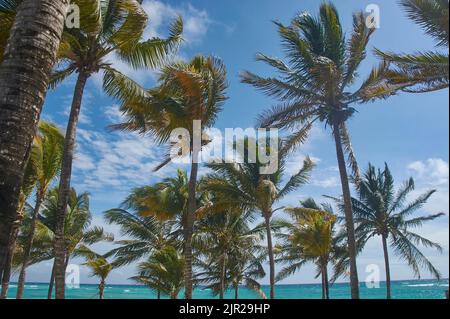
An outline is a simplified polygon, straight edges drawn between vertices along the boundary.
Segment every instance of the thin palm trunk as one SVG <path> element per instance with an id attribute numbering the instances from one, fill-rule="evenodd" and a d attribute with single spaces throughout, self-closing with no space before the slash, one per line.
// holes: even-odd
<path id="1" fill-rule="evenodd" d="M 58 202 L 58 209 L 56 219 L 55 242 L 55 262 L 55 295 L 56 299 L 65 299 L 65 282 L 64 261 L 65 255 L 64 232 L 64 227 L 66 211 L 70 193 L 70 189 L 72 166 L 76 136 L 76 130 L 85 86 L 89 75 L 81 71 L 78 76 L 73 98 L 70 115 L 67 127 L 64 146 L 59 187 Z"/>
<path id="2" fill-rule="evenodd" d="M 161 292 L 158 288 L 157 293 L 157 299 L 160 300 L 161 298 Z"/>
<path id="3" fill-rule="evenodd" d="M 238 300 L 239 298 L 239 284 L 235 284 L 234 287 L 234 296 L 235 300 Z"/>
<path id="4" fill-rule="evenodd" d="M 185 299 L 192 299 L 193 288 L 193 284 L 192 255 L 192 242 L 193 228 L 195 219 L 196 205 L 196 188 L 198 173 L 198 153 L 194 151 L 193 156 L 190 178 L 189 182 L 188 199 L 188 208 L 186 221 L 185 238 Z"/>
<path id="5" fill-rule="evenodd" d="M 327 266 L 326 264 L 324 268 L 325 276 L 325 291 L 326 299 L 330 299 L 329 284 L 329 279 Z"/>
<path id="6" fill-rule="evenodd" d="M 359 299 L 359 285 L 357 269 L 356 256 L 357 255 L 353 215 L 351 201 L 351 196 L 348 177 L 342 143 L 339 123 L 335 123 L 333 127 L 333 133 L 335 142 L 337 158 L 343 194 L 344 206 L 348 244 L 348 250 L 350 262 L 350 277 L 351 293 L 352 299 Z"/>
<path id="7" fill-rule="evenodd" d="M 52 268 L 51 277 L 50 277 L 48 293 L 47 299 L 52 299 L 54 283 L 55 279 L 55 268 L 53 264 Z"/>
<path id="8" fill-rule="evenodd" d="M 275 261 L 273 249 L 273 244 L 271 227 L 270 222 L 270 217 L 266 213 L 265 222 L 267 237 L 268 253 L 269 257 L 270 275 L 270 299 L 274 299 L 275 297 Z"/>
<path id="9" fill-rule="evenodd" d="M 321 287 L 322 295 L 322 299 L 326 299 L 325 286 L 325 273 L 323 269 L 323 268 L 322 266 L 321 273 L 321 282 L 322 280 Z"/>
<path id="10" fill-rule="evenodd" d="M 26 275 L 26 269 L 28 266 L 29 261 L 33 244 L 37 220 L 39 215 L 40 208 L 42 204 L 44 197 L 43 191 L 37 191 L 36 201 L 31 221 L 30 229 L 24 250 L 21 269 L 20 272 L 16 296 L 16 299 L 22 299 L 24 290 Z"/>
<path id="11" fill-rule="evenodd" d="M 385 264 L 386 278 L 386 279 L 387 299 L 391 299 L 391 280 L 390 271 L 389 256 L 388 251 L 387 238 L 384 236 L 382 236 L 383 248 Z"/>
<path id="12" fill-rule="evenodd" d="M 57 60 L 57 54 L 64 25 L 64 20 L 69 0 L 26 0 L 19 4 L 18 11 L 11 30 L 9 40 L 4 55 L 4 60 L 0 67 L 0 216 L 0 279 L 1 283 L 7 262 L 14 225 L 17 218 L 19 197 L 26 164 L 29 158 L 32 142 L 34 137 L 47 90 L 52 69 Z"/>
<path id="13" fill-rule="evenodd" d="M 225 284 L 226 270 L 226 261 L 225 256 L 223 256 L 222 261 L 221 271 L 220 282 L 220 290 L 219 297 L 221 300 L 224 299 Z"/>
<path id="14" fill-rule="evenodd" d="M 18 218 L 13 226 L 12 237 L 10 241 L 10 245 L 7 257 L 6 264 L 3 274 L 2 281 L 1 285 L 2 285 L 0 299 L 6 299 L 10 283 L 11 272 L 14 253 L 16 243 L 19 230 L 23 217 L 23 212 L 18 214 Z"/>

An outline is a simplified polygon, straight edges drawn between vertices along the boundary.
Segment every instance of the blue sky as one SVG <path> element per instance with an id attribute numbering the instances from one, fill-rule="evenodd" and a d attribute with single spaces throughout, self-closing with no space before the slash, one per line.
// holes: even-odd
<path id="1" fill-rule="evenodd" d="M 239 71 L 246 70 L 265 75 L 272 75 L 272 70 L 254 60 L 257 52 L 283 57 L 279 40 L 272 20 L 278 20 L 287 24 L 296 13 L 303 11 L 317 13 L 321 1 L 315 0 L 221 0 L 161 1 L 145 0 L 144 6 L 150 17 L 150 25 L 146 31 L 146 36 L 165 35 L 168 23 L 179 13 L 184 17 L 186 40 L 179 53 L 181 58 L 189 58 L 197 54 L 214 55 L 221 57 L 227 66 L 229 83 L 228 100 L 216 125 L 219 129 L 239 127 L 245 128 L 254 126 L 256 115 L 276 103 L 250 87 L 239 83 Z M 431 188 L 439 190 L 420 213 L 446 212 L 446 216 L 425 226 L 420 232 L 443 245 L 445 252 L 441 255 L 425 249 L 426 254 L 448 278 L 449 196 L 449 153 L 448 90 L 423 95 L 403 94 L 384 101 L 358 106 L 358 114 L 348 123 L 353 143 L 361 167 L 365 168 L 369 161 L 379 167 L 388 162 L 398 185 L 411 175 L 416 179 L 416 195 Z M 104 225 L 101 212 L 118 206 L 131 188 L 153 183 L 173 173 L 177 167 L 173 165 L 155 174 L 152 169 L 161 157 L 161 151 L 150 138 L 108 131 L 107 125 L 120 121 L 117 103 L 101 92 L 101 74 L 89 79 L 83 103 L 74 170 L 73 184 L 79 192 L 86 191 L 91 192 L 91 208 L 95 215 L 94 222 L 119 236 L 119 230 L 116 226 Z M 370 46 L 397 52 L 413 52 L 420 50 L 433 49 L 433 42 L 417 26 L 407 19 L 396 1 L 388 0 L 369 1 L 341 0 L 336 2 L 346 32 L 351 31 L 351 13 L 357 10 L 364 10 L 368 4 L 378 4 L 381 10 L 381 26 L 372 39 Z M 292 155 L 287 170 L 293 174 L 299 168 L 306 153 L 317 160 L 317 166 L 310 185 L 304 187 L 287 199 L 284 204 L 293 205 L 303 198 L 312 196 L 321 201 L 321 195 L 340 195 L 339 181 L 334 148 L 329 132 L 321 126 L 316 126 L 308 142 Z M 58 123 L 62 128 L 66 125 L 75 79 L 71 78 L 49 94 L 44 109 L 43 118 Z M 376 239 L 370 242 L 358 261 L 361 280 L 364 282 L 366 265 L 379 264 L 384 279 L 381 241 Z M 156 72 L 146 70 L 134 71 L 111 57 L 111 63 L 147 87 L 155 84 Z M 28 273 L 30 281 L 48 281 L 51 263 L 43 263 L 30 268 Z M 393 279 L 412 279 L 412 273 L 404 262 L 395 258 L 391 261 Z M 314 283 L 314 267 L 308 266 L 288 280 L 284 283 Z M 134 274 L 134 265 L 113 271 L 109 283 L 127 283 L 126 279 Z M 359 71 L 363 78 L 377 61 L 371 54 Z M 95 282 L 84 269 L 81 274 L 83 282 Z M 95 247 L 102 251 L 113 247 L 107 243 Z M 430 275 L 424 272 L 422 277 L 426 278 Z"/>

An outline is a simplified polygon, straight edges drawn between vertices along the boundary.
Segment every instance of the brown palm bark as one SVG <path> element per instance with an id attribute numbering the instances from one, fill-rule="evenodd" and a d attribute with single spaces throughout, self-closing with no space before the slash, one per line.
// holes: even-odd
<path id="1" fill-rule="evenodd" d="M 64 265 L 66 252 L 65 250 L 64 227 L 65 218 L 70 192 L 71 182 L 72 166 L 76 137 L 76 130 L 85 86 L 89 75 L 83 71 L 80 71 L 76 84 L 68 123 L 66 132 L 62 162 L 58 198 L 58 204 L 56 220 L 55 239 L 54 249 L 55 255 L 54 265 L 55 271 L 55 295 L 56 299 L 65 299 L 65 272 Z"/>
<path id="2" fill-rule="evenodd" d="M 98 289 L 99 287 L 99 299 L 102 300 L 104 299 L 104 292 L 105 286 L 105 282 L 103 279 L 100 283 Z"/>
<path id="3" fill-rule="evenodd" d="M 382 237 L 383 247 L 384 257 L 385 263 L 386 279 L 387 299 L 391 299 L 391 281 L 390 270 L 389 255 L 388 250 L 387 237 L 383 235 Z"/>
<path id="4" fill-rule="evenodd" d="M 53 265 L 50 279 L 49 283 L 48 294 L 47 299 L 52 299 L 54 283 L 55 279 L 55 272 L 54 265 Z"/>
<path id="5" fill-rule="evenodd" d="M 8 290 L 9 289 L 11 273 L 12 265 L 14 254 L 15 247 L 19 231 L 20 226 L 23 219 L 23 210 L 18 215 L 17 219 L 13 226 L 13 229 L 10 242 L 10 246 L 8 250 L 7 260 L 6 261 L 6 265 L 4 269 L 3 274 L 1 285 L 1 292 L 0 299 L 6 299 Z"/>
<path id="6" fill-rule="evenodd" d="M 353 214 L 351 202 L 351 196 L 348 176 L 342 143 L 340 128 L 340 123 L 335 123 L 333 126 L 333 134 L 335 142 L 337 158 L 343 194 L 345 218 L 346 222 L 346 229 L 348 245 L 348 250 L 350 262 L 350 277 L 351 295 L 352 299 L 359 299 L 359 285 L 356 258 L 357 254 L 356 245 L 354 225 Z"/>
<path id="7" fill-rule="evenodd" d="M 192 258 L 192 242 L 193 230 L 195 218 L 195 213 L 197 209 L 196 200 L 196 189 L 198 173 L 198 153 L 194 151 L 188 190 L 188 208 L 186 221 L 184 254 L 185 256 L 185 299 L 192 299 L 193 289 L 193 281 Z"/>
<path id="8" fill-rule="evenodd" d="M 270 214 L 265 214 L 265 224 L 267 236 L 268 253 L 269 257 L 270 279 L 270 299 L 275 299 L 275 260 L 274 256 L 273 247 L 272 233 L 270 223 Z"/>
<path id="9" fill-rule="evenodd" d="M 65 16 L 69 0 L 25 0 L 20 3 L 5 52 L 3 62 L 0 67 L 0 221 L 0 283 L 7 263 L 8 254 L 14 223 L 17 219 L 18 203 L 25 167 L 29 157 L 32 143 L 34 137 L 50 79 L 52 69 L 57 60 L 57 54 L 63 30 Z"/>
<path id="10" fill-rule="evenodd" d="M 40 209 L 44 198 L 44 194 L 42 192 L 38 192 L 36 199 L 35 207 L 34 208 L 30 226 L 30 231 L 27 239 L 23 257 L 22 264 L 19 276 L 17 291 L 16 295 L 16 299 L 22 299 L 24 290 L 26 275 L 26 269 L 28 266 L 29 261 L 33 244 L 34 237 L 35 231 Z"/>

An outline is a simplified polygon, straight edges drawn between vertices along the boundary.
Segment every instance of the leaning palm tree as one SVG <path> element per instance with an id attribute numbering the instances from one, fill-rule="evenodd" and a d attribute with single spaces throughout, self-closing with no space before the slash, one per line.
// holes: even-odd
<path id="1" fill-rule="evenodd" d="M 134 68 L 154 68 L 164 63 L 168 54 L 180 43 L 180 35 L 182 31 L 182 22 L 179 18 L 170 26 L 170 37 L 166 41 L 158 38 L 141 41 L 142 36 L 147 25 L 147 15 L 141 5 L 142 0 L 106 1 L 89 0 L 83 1 L 80 24 L 82 28 L 66 30 L 59 52 L 60 61 L 60 68 L 54 72 L 52 86 L 56 85 L 75 72 L 77 76 L 66 135 L 59 188 L 59 193 L 58 217 L 56 227 L 55 258 L 56 283 L 55 285 L 57 298 L 64 298 L 64 234 L 63 229 L 65 213 L 69 195 L 73 156 L 76 137 L 76 129 L 81 107 L 84 90 L 88 79 L 95 73 L 103 72 L 103 85 L 106 92 L 111 92 L 119 86 L 133 90 L 142 91 L 140 86 L 108 63 L 108 57 L 114 54 Z"/>
<path id="2" fill-rule="evenodd" d="M 208 144 L 210 140 L 205 133 L 205 130 L 213 125 L 226 99 L 225 92 L 227 87 L 225 67 L 221 61 L 214 57 L 197 56 L 189 62 L 176 62 L 163 68 L 159 80 L 159 86 L 145 92 L 141 92 L 124 87 L 109 92 L 123 100 L 122 110 L 126 119 L 125 123 L 112 126 L 112 128 L 129 131 L 137 131 L 143 134 L 152 134 L 158 143 L 165 144 L 169 142 L 172 132 L 176 129 L 186 129 L 190 135 L 190 140 L 173 145 L 170 152 L 156 169 L 157 170 L 163 167 L 180 154 L 185 157 L 191 156 L 191 171 L 189 179 L 188 196 L 185 235 L 185 271 L 186 299 L 192 299 L 192 232 L 197 210 L 196 199 L 196 192 L 199 162 L 199 158 L 202 147 Z M 116 88 L 120 87 L 120 83 L 112 87 Z"/>
<path id="3" fill-rule="evenodd" d="M 184 257 L 179 253 L 175 247 L 168 246 L 153 253 L 147 261 L 143 262 L 138 265 L 139 273 L 137 276 L 130 278 L 138 283 L 143 284 L 158 292 L 158 298 L 159 300 L 162 294 L 166 295 L 173 299 L 177 299 L 180 292 L 184 285 Z"/>
<path id="4" fill-rule="evenodd" d="M 407 262 L 416 276 L 420 277 L 420 268 L 424 267 L 434 276 L 439 279 L 441 276 L 439 272 L 417 247 L 419 245 L 429 248 L 435 248 L 442 252 L 441 246 L 412 231 L 422 226 L 425 222 L 434 220 L 444 215 L 443 213 L 431 215 L 412 217 L 414 213 L 422 207 L 435 192 L 435 190 L 428 191 L 407 204 L 407 195 L 414 190 L 415 186 L 412 178 L 405 182 L 399 190 L 395 192 L 393 178 L 387 164 L 383 170 L 376 170 L 371 164 L 364 175 L 358 188 L 359 198 L 352 198 L 355 220 L 357 224 L 356 235 L 361 238 L 363 243 L 373 237 L 381 237 L 385 262 L 387 298 L 391 299 L 391 283 L 389 253 L 388 248 L 390 244 L 395 254 Z"/>
<path id="5" fill-rule="evenodd" d="M 449 56 L 448 52 L 449 42 L 449 0 L 401 0 L 400 3 L 407 13 L 408 17 L 423 28 L 427 34 L 434 38 L 438 48 L 446 49 L 446 52 L 432 51 L 428 51 L 411 54 L 398 54 L 390 52 L 384 52 L 380 50 L 375 50 L 376 54 L 381 58 L 395 66 L 395 68 L 389 74 L 389 80 L 395 84 L 408 84 L 404 91 L 414 93 L 430 92 L 442 89 L 448 88 L 449 84 Z"/>
<path id="6" fill-rule="evenodd" d="M 337 217 L 333 213 L 331 206 L 326 204 L 318 205 L 312 198 L 301 201 L 301 206 L 294 208 L 287 208 L 285 211 L 293 217 L 293 223 L 287 222 L 286 227 L 287 233 L 280 233 L 279 237 L 282 243 L 277 248 L 279 257 L 276 261 L 289 264 L 279 272 L 277 276 L 277 281 L 284 279 L 301 269 L 302 266 L 310 262 L 314 263 L 317 267 L 317 277 L 322 276 L 322 299 L 329 299 L 329 288 L 330 280 L 328 270 L 330 263 L 341 257 L 344 248 L 339 244 L 340 238 L 336 234 L 336 223 Z"/>
<path id="7" fill-rule="evenodd" d="M 31 220 L 26 247 L 25 245 L 22 261 L 22 265 L 19 276 L 16 299 L 22 299 L 26 274 L 26 269 L 28 264 L 33 243 L 34 234 L 40 210 L 50 185 L 59 173 L 61 166 L 61 162 L 63 149 L 64 137 L 60 131 L 55 125 L 44 122 L 40 122 L 38 130 L 30 160 L 36 168 L 36 182 L 37 180 L 35 199 L 35 204 Z"/>
<path id="8" fill-rule="evenodd" d="M 314 164 L 308 156 L 303 163 L 303 167 L 284 184 L 281 184 L 286 167 L 286 163 L 288 154 L 282 150 L 278 154 L 278 169 L 272 174 L 268 174 L 263 170 L 267 166 L 261 162 L 260 153 L 264 152 L 268 153 L 276 151 L 273 145 L 266 145 L 265 148 L 258 142 L 253 143 L 249 138 L 242 142 L 244 147 L 236 149 L 238 156 L 243 159 L 240 163 L 213 163 L 207 164 L 208 168 L 212 169 L 215 173 L 208 175 L 204 180 L 204 188 L 218 195 L 219 201 L 216 205 L 219 209 L 222 207 L 231 207 L 234 209 L 244 211 L 256 211 L 260 212 L 264 220 L 270 269 L 270 283 L 271 287 L 270 296 L 271 299 L 275 298 L 275 262 L 273 248 L 271 221 L 274 213 L 283 207 L 273 207 L 287 195 L 302 185 L 307 183 Z M 249 155 L 255 150 L 251 149 L 252 145 L 256 145 L 256 161 L 251 160 Z"/>
<path id="9" fill-rule="evenodd" d="M 242 73 L 242 82 L 250 84 L 268 95 L 280 99 L 282 104 L 261 115 L 259 126 L 266 127 L 276 127 L 294 132 L 285 143 L 287 148 L 291 149 L 305 141 L 316 122 L 321 122 L 330 127 L 334 139 L 344 198 L 346 207 L 345 212 L 350 258 L 351 284 L 352 298 L 359 298 L 359 287 L 356 263 L 356 249 L 349 182 L 346 166 L 345 153 L 347 153 L 355 178 L 358 178 L 358 167 L 352 148 L 346 123 L 356 112 L 355 106 L 380 98 L 387 98 L 401 87 L 387 85 L 385 79 L 388 68 L 386 63 L 374 68 L 367 79 L 354 91 L 349 91 L 356 87 L 357 70 L 366 56 L 366 48 L 375 29 L 367 29 L 365 15 L 361 12 L 353 15 L 353 31 L 348 41 L 346 41 L 337 10 L 332 4 L 325 3 L 320 6 L 320 15 L 316 18 L 307 13 L 298 14 L 288 26 L 275 22 L 287 56 L 288 64 L 279 59 L 260 54 L 256 58 L 274 67 L 281 76 L 264 78 L 249 72 Z"/>
<path id="10" fill-rule="evenodd" d="M 64 25 L 64 20 L 69 0 L 44 0 L 40 1 L 26 0 L 20 1 L 20 6 L 16 7 L 19 1 L 9 0 L 0 0 L 0 153 L 0 227 L 0 283 L 6 266 L 8 268 L 8 255 L 11 247 L 10 243 L 17 218 L 20 191 L 28 158 L 49 83 L 53 67 L 57 60 L 57 53 Z"/>

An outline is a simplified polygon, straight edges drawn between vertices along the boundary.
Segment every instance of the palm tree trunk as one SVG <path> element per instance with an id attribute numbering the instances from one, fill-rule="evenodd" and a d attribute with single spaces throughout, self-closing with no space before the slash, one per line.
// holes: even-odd
<path id="1" fill-rule="evenodd" d="M 239 298 L 239 284 L 235 284 L 234 289 L 235 294 L 234 292 L 235 301 L 236 300 L 240 299 Z"/>
<path id="2" fill-rule="evenodd" d="M 269 214 L 265 214 L 265 222 L 267 237 L 268 253 L 269 257 L 270 275 L 270 299 L 274 299 L 275 297 L 275 262 L 273 250 L 272 232 L 271 230 L 270 219 Z"/>
<path id="3" fill-rule="evenodd" d="M 104 292 L 105 286 L 105 282 L 106 281 L 102 280 L 101 281 L 98 288 L 99 288 L 99 299 L 102 300 L 104 299 Z"/>
<path id="4" fill-rule="evenodd" d="M 185 238 L 185 299 L 192 299 L 193 287 L 192 255 L 192 239 L 194 223 L 195 219 L 196 205 L 196 189 L 198 173 L 198 153 L 193 152 L 193 157 L 190 178 L 189 182 L 188 199 L 188 209 L 186 221 Z"/>
<path id="5" fill-rule="evenodd" d="M 386 279 L 387 299 L 391 299 L 391 282 L 390 269 L 389 256 L 388 249 L 387 240 L 386 236 L 382 236 L 383 247 L 385 264 L 386 278 Z"/>
<path id="6" fill-rule="evenodd" d="M 225 256 L 223 256 L 222 261 L 221 273 L 220 280 L 220 290 L 219 297 L 222 301 L 224 298 L 225 285 L 226 269 L 226 265 Z"/>
<path id="7" fill-rule="evenodd" d="M 76 130 L 85 86 L 89 75 L 80 70 L 75 88 L 70 115 L 67 127 L 62 161 L 58 199 L 58 209 L 56 218 L 55 241 L 55 262 L 55 295 L 56 299 L 65 299 L 65 282 L 64 261 L 65 255 L 64 232 L 64 227 L 66 211 L 70 193 L 70 189 L 72 166 L 76 136 Z"/>
<path id="8" fill-rule="evenodd" d="M 336 150 L 338 165 L 339 169 L 343 195 L 347 237 L 348 243 L 348 248 L 350 263 L 350 277 L 351 293 L 352 299 L 359 299 L 359 285 L 357 269 L 356 256 L 357 254 L 354 225 L 349 182 L 344 154 L 342 146 L 342 142 L 339 122 L 333 126 L 333 133 L 335 141 Z"/>
<path id="9" fill-rule="evenodd" d="M 161 298 L 161 292 L 158 288 L 157 293 L 157 299 L 160 300 Z"/>
<path id="10" fill-rule="evenodd" d="M 324 268 L 325 276 L 325 291 L 326 299 L 330 299 L 329 287 L 329 283 L 328 268 L 326 264 Z"/>
<path id="11" fill-rule="evenodd" d="M 48 294 L 47 298 L 50 299 L 52 299 L 53 290 L 55 278 L 55 268 L 53 264 L 49 285 Z"/>
<path id="12" fill-rule="evenodd" d="M 0 299 L 7 299 L 7 293 L 9 288 L 11 273 L 12 265 L 14 254 L 15 247 L 19 231 L 20 225 L 23 219 L 23 212 L 18 213 L 18 218 L 13 226 L 12 237 L 10 241 L 10 245 L 4 270 L 1 284 L 2 286 Z"/>
<path id="13" fill-rule="evenodd" d="M 17 219 L 18 204 L 25 166 L 29 158 L 32 142 L 34 137 L 47 90 L 52 69 L 57 59 L 57 54 L 64 25 L 64 20 L 69 0 L 25 0 L 20 3 L 4 55 L 4 60 L 0 67 L 0 221 L 0 283 L 7 263 L 14 223 Z"/>
<path id="14" fill-rule="evenodd" d="M 322 299 L 326 299 L 326 295 L 325 288 L 326 284 L 325 279 L 325 271 L 323 266 L 321 266 L 321 279 L 322 283 L 321 285 L 322 295 Z"/>
<path id="15" fill-rule="evenodd" d="M 23 295 L 26 275 L 26 269 L 28 266 L 29 261 L 35 233 L 36 225 L 39 214 L 40 208 L 43 201 L 44 195 L 42 191 L 38 191 L 36 197 L 36 201 L 31 221 L 30 230 L 24 250 L 24 256 L 23 254 L 22 264 L 19 277 L 17 291 L 16 295 L 16 299 L 22 299 Z"/>

